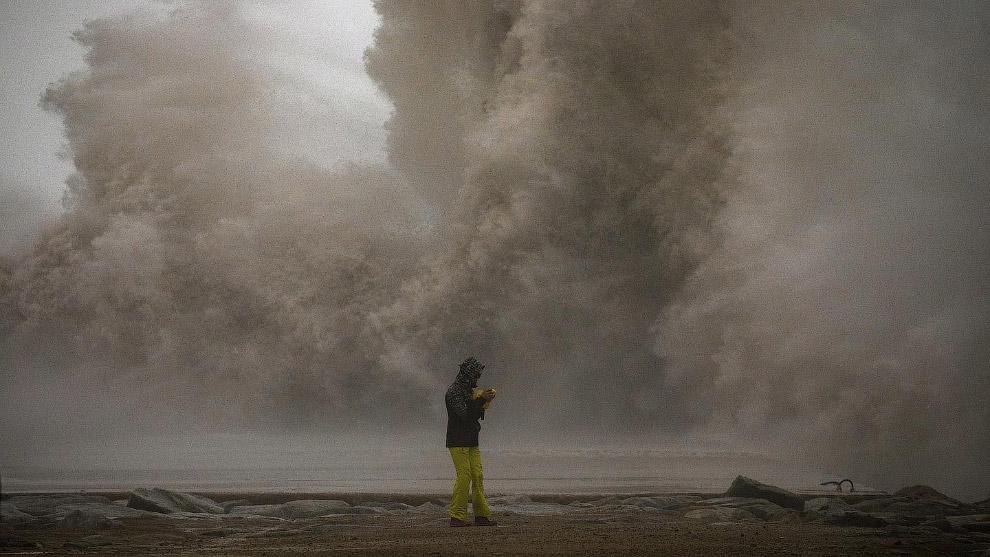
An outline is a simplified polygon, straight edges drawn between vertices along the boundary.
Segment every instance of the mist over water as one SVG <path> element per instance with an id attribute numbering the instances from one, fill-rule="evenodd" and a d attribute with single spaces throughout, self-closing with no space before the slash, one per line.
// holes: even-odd
<path id="1" fill-rule="evenodd" d="M 990 411 L 988 375 L 988 138 L 986 8 L 980 4 L 779 7 L 776 3 L 668 2 L 378 2 L 381 25 L 365 59 L 367 71 L 395 106 L 387 128 L 387 163 L 316 164 L 305 116 L 319 104 L 270 60 L 276 41 L 250 10 L 235 4 L 197 3 L 87 23 L 77 38 L 88 50 L 88 70 L 55 84 L 43 95 L 44 106 L 62 116 L 77 173 L 69 181 L 70 207 L 24 258 L 4 260 L 0 276 L 3 449 L 12 463 L 54 441 L 225 432 L 359 435 L 373 445 L 384 435 L 443 435 L 442 393 L 466 355 L 478 356 L 500 395 L 484 427 L 485 444 L 500 446 L 698 445 L 744 448 L 808 461 L 883 488 L 924 482 L 964 498 L 981 498 L 990 486 Z"/>
<path id="2" fill-rule="evenodd" d="M 990 388 L 987 279 L 990 233 L 984 221 L 990 202 L 990 164 L 983 155 L 990 135 L 990 112 L 984 99 L 989 80 L 981 69 L 990 54 L 990 44 L 978 29 L 990 18 L 985 6 L 961 4 L 955 6 L 878 4 L 776 13 L 773 18 L 754 6 L 736 13 L 737 30 L 757 38 L 748 46 L 748 80 L 740 89 L 736 126 L 741 188 L 732 193 L 717 220 L 724 242 L 695 272 L 658 321 L 658 351 L 664 356 L 666 380 L 677 392 L 710 408 L 708 429 L 761 432 L 770 429 L 782 439 L 796 439 L 806 454 L 835 468 L 891 486 L 923 481 L 982 498 L 990 479 L 984 464 L 990 456 Z"/>

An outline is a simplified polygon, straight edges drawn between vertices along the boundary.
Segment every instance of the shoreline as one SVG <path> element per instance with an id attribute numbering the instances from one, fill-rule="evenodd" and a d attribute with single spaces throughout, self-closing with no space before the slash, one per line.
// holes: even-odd
<path id="1" fill-rule="evenodd" d="M 314 491 L 308 492 L 241 490 L 191 490 L 187 492 L 217 501 L 227 499 L 244 499 L 261 504 L 277 504 L 297 500 L 324 499 L 342 500 L 352 504 L 373 499 L 383 501 L 399 502 L 416 505 L 441 500 L 449 500 L 450 493 L 429 493 L 394 491 Z M 534 502 L 560 504 L 568 504 L 572 502 L 587 502 L 612 497 L 630 498 L 641 497 L 668 497 L 683 496 L 704 499 L 722 497 L 725 491 L 685 491 L 595 492 L 525 493 L 485 490 L 489 498 L 525 496 Z M 36 496 L 40 497 L 70 495 L 100 496 L 112 500 L 126 500 L 132 490 L 119 490 L 79 489 L 75 490 L 54 490 L 4 491 L 0 496 L 0 501 L 15 496 Z M 825 497 L 838 497 L 851 504 L 866 500 L 890 496 L 888 492 L 876 490 L 857 492 L 794 490 L 795 494 L 806 500 Z"/>
<path id="2" fill-rule="evenodd" d="M 958 502 L 922 485 L 891 493 L 796 493 L 754 482 L 764 498 L 729 496 L 729 492 L 613 494 L 492 494 L 489 499 L 498 528 L 448 528 L 446 508 L 449 493 L 321 492 L 306 493 L 241 491 L 180 493 L 161 490 L 3 493 L 4 520 L 0 527 L 0 554 L 68 555 L 81 551 L 133 555 L 182 554 L 213 555 L 339 555 L 501 554 L 549 555 L 572 554 L 677 555 L 990 555 L 990 501 L 976 506 Z M 159 509 L 156 504 L 180 506 Z"/>

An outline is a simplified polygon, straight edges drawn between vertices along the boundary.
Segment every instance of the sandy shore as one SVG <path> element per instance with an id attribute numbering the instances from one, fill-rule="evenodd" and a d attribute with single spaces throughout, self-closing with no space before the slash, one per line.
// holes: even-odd
<path id="1" fill-rule="evenodd" d="M 256 505 L 281 503 L 302 498 L 345 500 L 353 506 L 372 499 L 382 504 L 417 505 L 415 510 L 387 510 L 366 514 L 331 514 L 311 518 L 289 519 L 270 517 L 144 515 L 120 518 L 113 527 L 65 527 L 50 523 L 2 524 L 0 554 L 64 555 L 86 553 L 129 555 L 448 555 L 466 554 L 509 555 L 975 555 L 990 554 L 990 533 L 939 530 L 931 525 L 864 527 L 830 525 L 794 510 L 770 521 L 712 516 L 691 517 L 685 509 L 710 508 L 695 502 L 673 510 L 591 502 L 560 494 L 516 504 L 510 497 L 496 507 L 497 528 L 448 528 L 441 496 L 384 494 L 272 494 L 228 493 L 204 494 L 215 500 L 242 499 Z M 718 494 L 692 494 L 687 496 L 701 502 Z M 112 501 L 127 494 L 102 493 Z M 38 494 L 43 498 L 57 495 Z"/>

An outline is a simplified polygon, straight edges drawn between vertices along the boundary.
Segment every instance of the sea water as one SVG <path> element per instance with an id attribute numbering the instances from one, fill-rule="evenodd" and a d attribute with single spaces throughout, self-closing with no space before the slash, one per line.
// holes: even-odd
<path id="1" fill-rule="evenodd" d="M 316 449 L 312 445 L 278 442 L 262 449 L 254 443 L 251 450 L 218 444 L 201 446 L 185 444 L 145 447 L 142 458 L 125 458 L 122 452 L 136 450 L 133 446 L 79 456 L 74 463 L 55 458 L 45 461 L 7 463 L 1 470 L 3 492 L 58 491 L 124 491 L 140 487 L 156 487 L 195 492 L 399 493 L 447 493 L 451 487 L 454 473 L 449 454 L 443 447 L 378 445 L 373 447 L 346 447 L 332 444 Z M 703 450 L 603 448 L 491 448 L 482 448 L 486 490 L 490 494 L 518 493 L 537 494 L 564 493 L 574 494 L 689 493 L 718 493 L 724 491 L 738 474 L 793 490 L 815 491 L 823 481 L 838 479 L 817 468 L 793 464 L 777 457 L 748 452 Z"/>

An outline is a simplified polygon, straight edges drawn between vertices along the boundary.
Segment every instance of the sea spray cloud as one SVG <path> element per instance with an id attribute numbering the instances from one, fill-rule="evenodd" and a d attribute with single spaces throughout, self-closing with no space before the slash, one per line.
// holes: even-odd
<path id="1" fill-rule="evenodd" d="M 658 388 L 662 379 L 661 362 L 652 352 L 651 324 L 685 274 L 714 244 L 707 224 L 732 180 L 725 173 L 729 151 L 725 116 L 719 110 L 732 82 L 725 71 L 730 46 L 725 17 L 715 3 L 676 4 L 628 3 L 618 6 L 591 2 L 462 4 L 440 2 L 420 10 L 403 3 L 378 2 L 384 20 L 369 58 L 369 70 L 396 102 L 396 113 L 389 125 L 393 162 L 404 171 L 415 189 L 428 191 L 449 181 L 458 187 L 456 195 L 444 194 L 432 206 L 449 221 L 449 247 L 414 285 L 414 294 L 380 313 L 389 321 L 409 323 L 399 331 L 403 356 L 414 345 L 420 358 L 413 364 L 436 370 L 466 351 L 480 354 L 502 372 L 497 380 L 514 395 L 502 402 L 511 423 L 526 431 L 597 430 L 596 434 L 668 424 L 676 429 L 687 422 L 682 403 Z M 416 151 L 416 145 L 441 146 L 440 153 Z"/>
<path id="2" fill-rule="evenodd" d="M 402 177 L 383 169 L 354 167 L 332 172 L 284 156 L 277 116 L 284 77 L 264 62 L 270 39 L 235 5 L 188 4 L 167 15 L 138 15 L 89 23 L 78 38 L 89 50 L 90 70 L 66 79 L 46 93 L 45 105 L 64 116 L 77 172 L 70 185 L 73 208 L 5 278 L 6 329 L 11 436 L 29 440 L 36 422 L 168 428 L 176 421 L 347 428 L 356 422 L 429 424 L 440 416 L 432 392 L 449 380 L 446 364 L 472 349 L 501 364 L 500 384 L 519 393 L 506 403 L 509 424 L 524 429 L 545 421 L 564 427 L 639 428 L 664 408 L 637 391 L 634 405 L 627 404 L 629 384 L 657 376 L 649 326 L 680 279 L 711 245 L 704 219 L 719 197 L 727 133 L 717 109 L 726 90 L 721 72 L 727 55 L 724 23 L 701 6 L 653 10 L 646 20 L 635 6 L 613 11 L 596 5 L 437 6 L 423 12 L 379 4 L 384 24 L 368 57 L 369 70 L 397 103 L 390 126 L 390 160 Z M 447 45 L 453 66 L 438 62 L 424 32 L 449 20 L 465 26 Z M 74 394 L 61 415 L 48 413 L 52 400 Z M 600 377 L 615 373 L 625 377 L 600 389 Z M 665 27 L 662 36 L 646 32 L 658 20 Z M 425 44 L 416 50 L 404 32 Z"/>
<path id="3" fill-rule="evenodd" d="M 376 389 L 367 383 L 376 350 L 361 343 L 364 316 L 382 304 L 382 292 L 391 292 L 415 261 L 421 238 L 420 204 L 389 171 L 352 165 L 333 172 L 281 153 L 279 109 L 287 77 L 265 63 L 266 37 L 235 5 L 191 4 L 164 16 L 138 13 L 116 20 L 100 20 L 87 24 L 77 39 L 89 49 L 89 70 L 53 86 L 44 97 L 46 107 L 63 115 L 77 173 L 70 181 L 71 206 L 65 217 L 43 237 L 33 252 L 4 275 L 5 443 L 33 442 L 38 431 L 61 431 L 177 427 L 178 423 L 222 426 L 240 422 L 295 425 L 345 415 Z"/>
<path id="4" fill-rule="evenodd" d="M 749 78 L 738 96 L 737 140 L 743 186 L 731 194 L 717 221 L 724 242 L 692 276 L 658 322 L 657 353 L 663 357 L 668 388 L 707 407 L 711 429 L 771 439 L 781 451 L 793 446 L 838 473 L 863 477 L 889 488 L 909 482 L 931 482 L 976 498 L 990 481 L 984 464 L 990 456 L 990 417 L 986 293 L 990 234 L 984 223 L 990 166 L 982 155 L 990 135 L 990 114 L 982 97 L 989 83 L 981 68 L 990 54 L 980 30 L 990 13 L 978 4 L 844 7 L 787 10 L 739 9 L 736 29 L 753 38 L 747 60 Z"/>
<path id="5" fill-rule="evenodd" d="M 432 428 L 443 419 L 439 394 L 466 353 L 479 356 L 500 393 L 498 417 L 485 429 L 501 439 L 612 441 L 625 437 L 742 439 L 805 455 L 878 484 L 925 480 L 961 495 L 985 488 L 987 450 L 986 291 L 986 164 L 978 154 L 988 127 L 980 68 L 987 46 L 977 31 L 987 11 L 967 4 L 952 10 L 845 6 L 805 9 L 711 2 L 379 2 L 375 6 L 383 21 L 366 56 L 367 70 L 395 105 L 387 130 L 389 166 L 351 165 L 332 171 L 293 155 L 284 119 L 295 84 L 265 62 L 272 38 L 236 5 L 184 4 L 173 14 L 91 22 L 79 37 L 90 50 L 90 69 L 53 87 L 44 102 L 63 117 L 78 173 L 71 181 L 72 207 L 25 259 L 6 265 L 2 278 L 4 446 L 23 451 L 55 431 L 180 431 L 230 428 L 333 431 Z"/>

